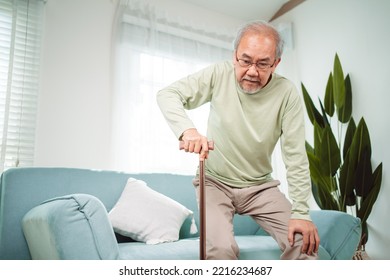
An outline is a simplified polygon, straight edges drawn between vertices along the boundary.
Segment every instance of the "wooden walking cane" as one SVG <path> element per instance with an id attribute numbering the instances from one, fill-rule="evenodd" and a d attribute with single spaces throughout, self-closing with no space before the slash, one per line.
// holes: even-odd
<path id="1" fill-rule="evenodd" d="M 199 163 L 199 212 L 200 234 L 200 260 L 205 260 L 206 258 L 206 208 L 205 185 L 205 179 L 204 166 L 205 160 L 200 160 Z M 209 151 L 214 149 L 214 145 L 213 141 L 209 141 L 208 143 L 208 147 Z M 184 142 L 180 140 L 180 149 L 184 149 Z"/>

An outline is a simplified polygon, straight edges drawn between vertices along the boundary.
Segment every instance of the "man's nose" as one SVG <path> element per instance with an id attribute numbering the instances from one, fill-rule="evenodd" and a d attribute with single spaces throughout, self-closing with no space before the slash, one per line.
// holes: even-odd
<path id="1" fill-rule="evenodd" d="M 248 75 L 253 76 L 258 76 L 258 72 L 256 67 L 255 64 L 253 64 L 248 68 L 247 73 Z"/>

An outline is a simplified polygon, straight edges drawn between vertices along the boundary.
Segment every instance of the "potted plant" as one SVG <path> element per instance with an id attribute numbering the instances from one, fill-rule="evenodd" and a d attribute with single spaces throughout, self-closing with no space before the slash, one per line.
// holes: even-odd
<path id="1" fill-rule="evenodd" d="M 306 149 L 309 161 L 313 195 L 318 206 L 322 209 L 336 210 L 346 212 L 360 218 L 362 225 L 362 231 L 361 240 L 357 252 L 364 250 L 368 237 L 367 221 L 380 190 L 382 178 L 382 162 L 373 171 L 371 161 L 371 145 L 369 132 L 363 116 L 357 126 L 352 115 L 352 89 L 349 73 L 345 78 L 337 52 L 334 59 L 333 71 L 329 74 L 323 103 L 319 98 L 320 111 L 316 108 L 303 83 L 301 83 L 303 97 L 308 116 L 313 126 L 314 142 L 311 146 L 306 140 Z"/>

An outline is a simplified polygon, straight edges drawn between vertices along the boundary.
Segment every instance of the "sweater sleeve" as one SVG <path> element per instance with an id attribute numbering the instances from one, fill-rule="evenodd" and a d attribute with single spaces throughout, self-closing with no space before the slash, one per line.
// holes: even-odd
<path id="1" fill-rule="evenodd" d="M 214 66 L 210 66 L 205 69 L 181 79 L 162 89 L 157 94 L 157 102 L 162 113 L 176 137 L 179 139 L 183 132 L 190 128 L 195 128 L 195 125 L 186 113 L 186 110 L 194 109 L 202 105 L 211 100 L 213 86 L 215 73 Z"/>
<path id="2" fill-rule="evenodd" d="M 292 200 L 292 214 L 291 218 L 298 219 L 303 219 L 310 220 L 308 203 L 311 193 L 311 184 L 309 166 L 305 146 L 305 134 L 302 102 L 295 88 L 293 88 L 292 92 L 285 108 L 283 119 L 281 141 L 281 147 L 283 159 L 286 166 L 289 198 Z"/>

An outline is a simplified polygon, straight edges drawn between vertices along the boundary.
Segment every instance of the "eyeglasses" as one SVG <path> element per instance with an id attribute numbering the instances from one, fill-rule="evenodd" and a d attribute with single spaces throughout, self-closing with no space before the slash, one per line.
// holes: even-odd
<path id="1" fill-rule="evenodd" d="M 276 61 L 276 60 L 271 64 L 266 63 L 264 62 L 260 62 L 254 63 L 247 59 L 238 59 L 237 54 L 236 55 L 236 59 L 240 66 L 244 68 L 248 68 L 249 69 L 253 64 L 259 70 L 265 70 L 273 67 Z"/>

